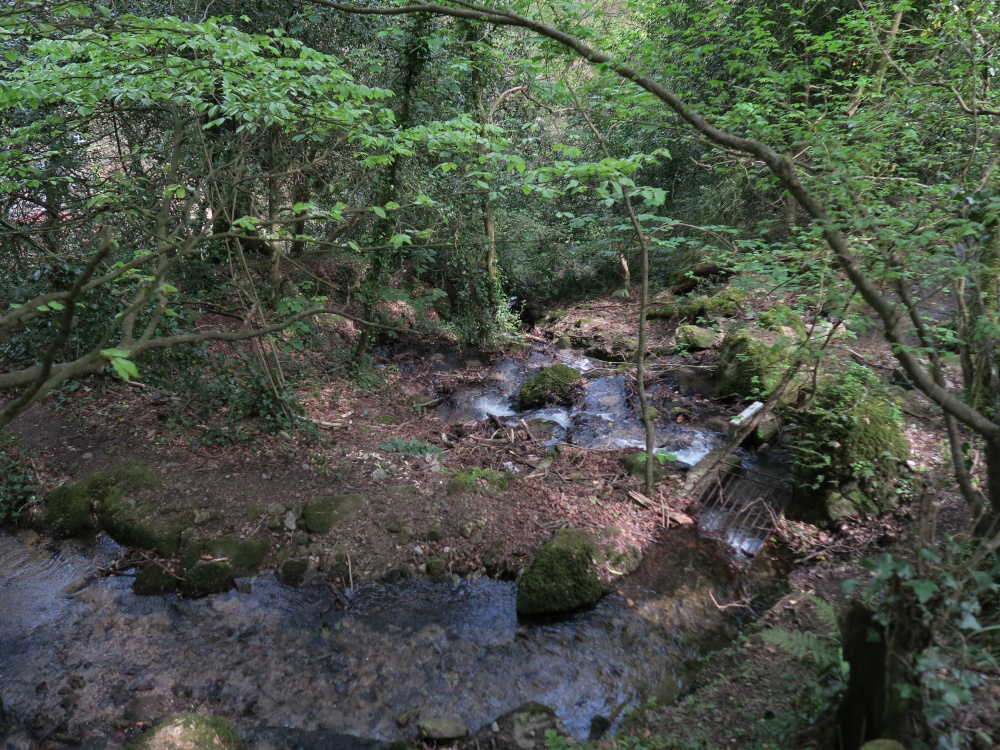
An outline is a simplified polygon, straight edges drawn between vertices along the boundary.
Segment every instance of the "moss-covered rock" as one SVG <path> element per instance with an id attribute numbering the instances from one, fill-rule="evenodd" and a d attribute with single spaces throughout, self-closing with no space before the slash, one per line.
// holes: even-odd
<path id="1" fill-rule="evenodd" d="M 678 345 L 683 346 L 691 350 L 700 350 L 712 348 L 715 344 L 717 336 L 716 332 L 710 329 L 692 325 L 682 325 L 677 328 L 675 337 Z"/>
<path id="2" fill-rule="evenodd" d="M 327 533 L 333 526 L 352 515 L 364 506 L 365 500 L 363 496 L 355 494 L 314 497 L 303 506 L 301 521 L 306 530 L 312 533 Z"/>
<path id="3" fill-rule="evenodd" d="M 721 397 L 733 396 L 766 398 L 778 384 L 793 360 L 793 349 L 783 343 L 773 334 L 756 329 L 740 329 L 728 333 L 723 340 L 717 364 L 717 388 Z"/>
<path id="4" fill-rule="evenodd" d="M 91 489 L 85 481 L 58 486 L 45 497 L 42 515 L 43 520 L 64 535 L 73 535 L 85 529 L 93 528 L 92 507 L 93 498 Z"/>
<path id="5" fill-rule="evenodd" d="M 473 468 L 463 470 L 454 475 L 449 484 L 448 494 L 454 496 L 468 493 L 479 492 L 489 494 L 508 489 L 510 482 L 510 475 L 504 472 L 500 472 L 487 468 Z"/>
<path id="6" fill-rule="evenodd" d="M 239 539 L 231 534 L 216 539 L 204 540 L 203 549 L 214 557 L 223 558 L 230 564 L 234 575 L 239 576 L 251 575 L 261 569 L 270 551 L 270 541 L 264 538 L 256 539 Z"/>
<path id="7" fill-rule="evenodd" d="M 800 512 L 813 522 L 834 521 L 844 517 L 873 516 L 887 511 L 896 503 L 898 483 L 902 476 L 909 448 L 902 431 L 902 415 L 891 395 L 874 374 L 859 365 L 849 365 L 841 372 L 823 381 L 809 409 L 797 411 L 795 417 L 798 426 L 794 445 L 795 457 L 793 473 Z"/>
<path id="8" fill-rule="evenodd" d="M 208 562 L 198 561 L 193 565 L 181 571 L 181 580 L 179 586 L 180 592 L 189 597 L 198 597 L 229 590 L 235 585 L 232 567 L 227 562 Z"/>
<path id="9" fill-rule="evenodd" d="M 132 584 L 132 589 L 135 594 L 140 596 L 157 595 L 170 593 L 176 590 L 178 586 L 178 579 L 168 572 L 161 566 L 155 563 L 145 566 L 140 570 Z"/>
<path id="10" fill-rule="evenodd" d="M 240 750 L 242 746 L 241 740 L 230 722 L 224 718 L 210 715 L 188 714 L 178 714 L 167 718 L 154 728 L 136 738 L 128 744 L 127 750 Z"/>
<path id="11" fill-rule="evenodd" d="M 308 575 L 312 569 L 312 565 L 307 560 L 297 559 L 288 559 L 280 565 L 277 572 L 279 580 L 290 586 L 300 586 L 305 583 Z"/>
<path id="12" fill-rule="evenodd" d="M 100 496 L 94 502 L 97 517 L 102 528 L 120 544 L 152 550 L 165 557 L 174 554 L 180 546 L 180 533 L 194 521 L 189 510 L 164 505 L 152 492 L 158 485 L 158 480 L 148 469 L 133 465 L 124 465 L 109 471 L 100 481 L 101 490 L 96 493 Z"/>
<path id="13" fill-rule="evenodd" d="M 622 458 L 622 465 L 630 475 L 635 477 L 644 478 L 646 469 L 646 457 L 645 452 L 633 453 Z M 654 460 L 653 472 L 654 482 L 658 482 L 669 473 L 669 469 L 674 465 L 674 462 L 667 460 L 660 461 L 658 458 Z"/>
<path id="14" fill-rule="evenodd" d="M 760 313 L 758 320 L 763 327 L 780 332 L 784 329 L 799 336 L 805 336 L 808 331 L 800 315 L 785 303 L 778 303 L 771 308 Z"/>
<path id="15" fill-rule="evenodd" d="M 602 559 L 600 547 L 595 537 L 585 530 L 566 528 L 558 531 L 541 549 L 520 580 L 516 603 L 517 612 L 522 615 L 543 615 L 567 612 L 595 604 L 603 594 L 604 588 L 598 574 L 598 567 Z"/>
<path id="16" fill-rule="evenodd" d="M 522 409 L 536 408 L 548 403 L 569 403 L 572 399 L 572 389 L 581 377 L 580 372 L 562 363 L 558 363 L 541 369 L 538 374 L 524 383 L 519 391 L 519 402 Z"/>
<path id="17" fill-rule="evenodd" d="M 694 321 L 702 320 L 707 322 L 726 317 L 734 317 L 739 311 L 741 302 L 745 297 L 745 293 L 739 289 L 728 288 L 711 297 L 696 297 L 685 300 L 678 305 L 677 313 L 683 318 Z"/>

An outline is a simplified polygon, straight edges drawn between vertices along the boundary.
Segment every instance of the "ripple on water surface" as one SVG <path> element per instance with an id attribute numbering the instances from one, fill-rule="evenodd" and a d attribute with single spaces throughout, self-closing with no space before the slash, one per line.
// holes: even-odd
<path id="1" fill-rule="evenodd" d="M 74 720 L 98 736 L 122 713 L 122 692 L 143 684 L 166 701 L 208 704 L 218 713 L 234 717 L 243 729 L 271 726 L 334 731 L 386 740 L 410 736 L 415 729 L 398 727 L 394 717 L 412 708 L 421 716 L 458 715 L 473 731 L 528 700 L 550 704 L 577 737 L 586 737 L 594 715 L 615 716 L 665 681 L 674 693 L 686 666 L 700 655 L 708 634 L 729 626 L 710 602 L 710 591 L 719 599 L 730 582 L 723 576 L 688 573 L 663 595 L 637 577 L 637 589 L 606 597 L 595 609 L 558 622 L 523 624 L 515 617 L 515 584 L 486 579 L 451 585 L 421 581 L 359 587 L 348 611 L 340 611 L 326 588 L 287 589 L 267 575 L 254 581 L 252 594 L 230 593 L 199 600 L 132 596 L 125 579 L 99 581 L 67 598 L 64 589 L 93 569 L 93 559 L 82 554 L 45 556 L 7 536 L 0 537 L 0 584 L 6 613 L 28 607 L 30 616 L 0 620 L 0 678 L 6 704 L 22 716 L 48 710 L 47 698 L 35 688 L 45 681 L 52 696 L 74 676 L 83 678 Z"/>

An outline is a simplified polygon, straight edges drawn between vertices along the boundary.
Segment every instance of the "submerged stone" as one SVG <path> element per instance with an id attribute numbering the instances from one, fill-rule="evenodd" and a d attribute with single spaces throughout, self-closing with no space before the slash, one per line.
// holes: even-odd
<path id="1" fill-rule="evenodd" d="M 557 363 L 548 367 L 544 367 L 532 378 L 526 381 L 521 387 L 519 394 L 520 409 L 528 409 L 540 407 L 546 403 L 571 403 L 572 387 L 581 379 L 581 373 L 573 368 L 561 363 Z"/>
<path id="2" fill-rule="evenodd" d="M 289 586 L 300 586 L 306 582 L 307 576 L 313 566 L 306 560 L 298 559 L 290 559 L 283 562 L 279 567 L 277 572 L 279 580 Z"/>
<path id="3" fill-rule="evenodd" d="M 603 594 L 604 588 L 598 574 L 598 566 L 602 558 L 598 542 L 592 534 L 582 529 L 565 528 L 556 532 L 542 548 L 525 572 L 519 584 L 516 603 L 517 613 L 524 615 L 543 615 L 567 612 L 595 604 Z"/>
<path id="4" fill-rule="evenodd" d="M 231 723 L 226 718 L 210 715 L 188 714 L 178 714 L 167 718 L 153 729 L 141 735 L 128 744 L 127 750 L 241 750 L 242 743 Z"/>

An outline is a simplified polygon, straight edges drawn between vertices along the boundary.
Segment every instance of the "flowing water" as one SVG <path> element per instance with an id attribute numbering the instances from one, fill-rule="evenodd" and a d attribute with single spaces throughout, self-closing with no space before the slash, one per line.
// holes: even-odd
<path id="1" fill-rule="evenodd" d="M 550 705 L 576 737 L 586 738 L 595 715 L 620 720 L 624 708 L 655 692 L 670 699 L 686 686 L 687 670 L 706 649 L 735 634 L 734 621 L 713 604 L 730 596 L 738 577 L 711 542 L 679 529 L 665 542 L 670 554 L 654 551 L 620 591 L 604 598 L 595 609 L 552 623 L 521 623 L 515 613 L 516 588 L 513 583 L 483 579 L 451 585 L 421 581 L 359 587 L 345 611 L 326 587 L 288 589 L 267 575 L 254 580 L 249 593 L 232 592 L 199 600 L 133 596 L 124 577 L 95 578 L 95 569 L 118 552 L 103 535 L 91 544 L 71 543 L 51 547 L 0 534 L 0 680 L 6 705 L 39 736 L 62 723 L 88 747 L 116 747 L 121 742 L 107 731 L 118 719 L 196 709 L 227 715 L 259 747 L 269 747 L 276 730 L 297 730 L 318 736 L 325 732 L 386 741 L 413 736 L 416 720 L 433 716 L 460 716 L 473 732 L 529 700 Z M 409 710 L 415 719 L 403 727 L 396 719 Z"/>
<path id="2" fill-rule="evenodd" d="M 445 584 L 422 581 L 358 586 L 347 606 L 322 584 L 291 590 L 267 575 L 243 583 L 239 590 L 198 600 L 133 596 L 127 577 L 100 577 L 97 570 L 122 551 L 102 534 L 93 540 L 49 543 L 30 532 L 0 535 L 0 694 L 21 725 L 5 747 L 28 748 L 58 729 L 91 748 L 120 747 L 127 737 L 110 729 L 184 710 L 206 711 L 230 717 L 253 748 L 324 747 L 367 750 L 383 742 L 413 737 L 418 719 L 458 715 L 473 732 L 530 700 L 551 706 L 574 736 L 586 739 L 595 716 L 618 722 L 625 708 L 654 693 L 669 701 L 687 687 L 690 668 L 706 650 L 735 635 L 734 611 L 718 608 L 746 580 L 715 542 L 690 529 L 674 530 L 648 550 L 642 566 L 593 609 L 555 622 L 519 622 L 515 610 L 516 584 L 484 579 Z M 456 392 L 437 412 L 451 422 L 495 418 L 513 425 L 523 420 L 550 431 L 551 439 L 600 450 L 644 445 L 645 436 L 622 375 L 587 377 L 576 405 L 518 412 L 515 397 L 522 382 L 543 366 L 559 360 L 585 373 L 598 363 L 566 352 L 553 358 L 536 352 L 526 362 L 500 361 L 488 386 Z M 718 434 L 676 426 L 657 428 L 657 445 L 693 466 L 723 439 Z M 763 541 L 733 528 L 726 508 L 707 509 L 706 523 L 737 550 Z M 441 371 L 470 363 L 443 358 Z"/>

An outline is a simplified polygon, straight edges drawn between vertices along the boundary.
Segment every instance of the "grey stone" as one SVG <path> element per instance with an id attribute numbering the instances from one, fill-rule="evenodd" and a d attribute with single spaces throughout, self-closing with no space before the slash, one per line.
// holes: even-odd
<path id="1" fill-rule="evenodd" d="M 459 739 L 468 735 L 467 727 L 459 717 L 433 717 L 419 722 L 417 726 L 419 735 L 424 739 L 443 740 Z"/>
<path id="2" fill-rule="evenodd" d="M 297 521 L 295 515 L 293 511 L 289 511 L 284 515 L 283 525 L 286 530 L 290 531 L 294 531 L 297 526 Z"/>

